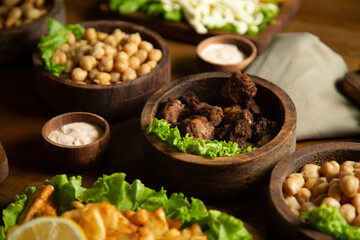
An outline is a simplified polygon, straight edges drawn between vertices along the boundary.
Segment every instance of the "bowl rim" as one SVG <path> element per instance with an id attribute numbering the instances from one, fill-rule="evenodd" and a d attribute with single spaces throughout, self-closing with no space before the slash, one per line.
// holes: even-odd
<path id="1" fill-rule="evenodd" d="M 262 78 L 249 74 L 250 77 L 255 78 L 256 83 L 261 85 L 269 90 L 280 100 L 287 103 L 284 105 L 284 113 L 285 117 L 283 125 L 277 135 L 270 141 L 264 145 L 250 152 L 228 157 L 218 157 L 214 159 L 210 159 L 205 157 L 176 151 L 161 140 L 156 136 L 146 134 L 146 129 L 150 122 L 148 121 L 146 116 L 150 116 L 155 117 L 159 102 L 163 95 L 174 87 L 183 87 L 192 82 L 201 81 L 209 78 L 208 75 L 210 72 L 205 72 L 186 76 L 170 83 L 161 88 L 150 97 L 144 107 L 141 116 L 141 127 L 142 133 L 149 142 L 159 151 L 169 156 L 166 152 L 162 151 L 157 145 L 161 146 L 164 148 L 173 149 L 172 153 L 177 153 L 171 156 L 171 158 L 180 161 L 198 165 L 231 165 L 235 163 L 245 163 L 251 161 L 255 158 L 260 158 L 264 156 L 273 149 L 279 147 L 286 141 L 286 136 L 291 132 L 296 131 L 296 110 L 293 102 L 287 93 L 278 86 L 271 82 Z M 212 75 L 211 78 L 229 78 L 232 73 L 220 72 L 211 72 Z M 150 108 L 152 104 L 155 105 Z"/>
<path id="2" fill-rule="evenodd" d="M 227 67 L 235 67 L 241 64 L 242 65 L 248 65 L 256 58 L 257 52 L 257 48 L 254 43 L 250 40 L 240 35 L 231 35 L 228 34 L 224 35 L 220 35 L 209 37 L 203 40 L 197 45 L 196 49 L 196 53 L 197 57 L 208 64 L 216 66 Z M 247 56 L 243 60 L 237 63 L 231 64 L 225 64 L 215 63 L 205 59 L 201 53 L 202 50 L 206 48 L 206 46 L 204 47 L 209 41 L 214 41 L 213 43 L 208 45 L 208 46 L 216 43 L 220 43 L 219 40 L 230 40 L 238 42 L 242 42 L 250 46 L 251 52 L 250 56 L 244 53 Z M 225 42 L 220 42 L 223 43 Z"/>
<path id="3" fill-rule="evenodd" d="M 0 35 L 5 34 L 14 34 L 20 31 L 22 31 L 28 28 L 29 27 L 33 26 L 42 21 L 46 21 L 47 18 L 51 16 L 55 15 L 56 12 L 60 11 L 63 5 L 63 0 L 50 0 L 51 2 L 51 6 L 47 13 L 43 15 L 39 18 L 35 19 L 34 21 L 30 23 L 12 27 L 8 28 L 4 28 L 0 29 Z"/>
<path id="4" fill-rule="evenodd" d="M 282 174 L 290 167 L 294 165 L 299 161 L 309 156 L 319 154 L 330 151 L 338 151 L 342 150 L 359 151 L 360 153 L 360 143 L 354 142 L 331 142 L 327 143 L 323 143 L 310 146 L 300 149 L 285 157 L 277 163 L 272 172 L 270 177 L 269 190 L 269 194 L 270 200 L 273 206 L 280 217 L 284 219 L 287 223 L 294 227 L 303 234 L 309 237 L 314 237 L 314 234 L 322 239 L 326 240 L 326 239 L 330 240 L 335 239 L 328 235 L 323 233 L 317 230 L 309 228 L 299 217 L 294 214 L 286 204 L 283 192 L 283 184 L 287 176 Z M 279 178 L 280 174 L 283 177 Z"/>
<path id="5" fill-rule="evenodd" d="M 93 146 L 99 145 L 99 143 L 104 141 L 104 140 L 110 136 L 110 126 L 106 120 L 102 117 L 99 115 L 93 113 L 87 112 L 66 112 L 68 113 L 61 114 L 53 117 L 46 122 L 43 126 L 41 132 L 43 139 L 48 143 L 57 147 L 59 147 L 65 149 L 75 149 L 90 148 Z M 52 122 L 56 120 L 61 119 L 70 115 L 80 115 L 89 116 L 95 118 L 99 120 L 104 124 L 105 128 L 106 129 L 102 129 L 102 128 L 96 124 L 96 125 L 103 130 L 103 133 L 101 137 L 95 141 L 87 144 L 74 146 L 73 145 L 69 145 L 61 144 L 51 140 L 45 132 L 45 128 Z"/>
<path id="6" fill-rule="evenodd" d="M 116 84 L 103 85 L 93 84 L 81 84 L 58 77 L 53 74 L 46 71 L 44 67 L 44 64 L 40 56 L 40 50 L 37 48 L 35 48 L 32 56 L 33 60 L 33 64 L 38 71 L 49 79 L 58 83 L 63 84 L 68 86 L 82 89 L 101 90 L 108 90 L 116 88 L 124 88 L 130 85 L 135 85 L 140 84 L 147 80 L 158 73 L 164 66 L 167 63 L 170 56 L 168 46 L 164 39 L 160 35 L 153 31 L 140 25 L 128 22 L 117 20 L 97 20 L 93 21 L 87 21 L 73 24 L 78 24 L 86 28 L 93 26 L 94 24 L 101 25 L 110 25 L 121 29 L 122 26 L 127 26 L 133 29 L 141 34 L 143 32 L 152 38 L 159 45 L 162 52 L 162 58 L 155 68 L 148 74 L 138 77 L 133 80 Z M 143 92 L 131 98 L 125 98 L 127 99 L 131 99 L 140 97 L 147 94 L 149 92 Z M 151 89 L 148 90 L 151 91 Z"/>

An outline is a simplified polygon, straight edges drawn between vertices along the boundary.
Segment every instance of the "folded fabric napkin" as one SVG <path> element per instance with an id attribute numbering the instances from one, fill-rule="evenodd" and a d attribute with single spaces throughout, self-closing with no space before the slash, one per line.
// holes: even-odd
<path id="1" fill-rule="evenodd" d="M 297 113 L 297 140 L 340 137 L 353 136 L 360 133 L 359 117 L 360 113 L 359 109 L 345 98 L 337 89 L 336 84 L 345 77 L 348 68 L 341 56 L 336 53 L 315 36 L 309 33 L 283 33 L 276 36 L 268 49 L 256 58 L 246 72 L 266 79 L 280 86 L 291 98 L 295 105 Z"/>

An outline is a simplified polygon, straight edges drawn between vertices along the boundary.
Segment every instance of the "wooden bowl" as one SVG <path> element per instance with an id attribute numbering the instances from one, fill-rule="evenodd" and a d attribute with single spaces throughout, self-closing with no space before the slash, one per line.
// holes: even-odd
<path id="1" fill-rule="evenodd" d="M 127 33 L 139 32 L 143 39 L 153 43 L 154 47 L 159 49 L 163 52 L 163 57 L 156 67 L 148 74 L 137 78 L 137 79 L 119 84 L 105 85 L 98 85 L 94 84 L 88 85 L 83 85 L 70 81 L 65 80 L 45 71 L 43 63 L 40 57 L 40 51 L 35 51 L 33 55 L 33 62 L 35 66 L 36 82 L 39 95 L 46 104 L 53 109 L 59 112 L 84 111 L 98 114 L 110 121 L 118 120 L 128 118 L 140 114 L 143 107 L 148 97 L 149 97 L 164 84 L 170 81 L 170 59 L 168 47 L 164 39 L 157 34 L 141 26 L 121 21 L 92 21 L 92 22 L 79 23 L 86 28 L 93 27 L 97 30 L 105 32 L 110 32 L 115 29 L 118 28 Z"/>
<path id="2" fill-rule="evenodd" d="M 214 71 L 233 72 L 242 71 L 248 67 L 252 63 L 256 57 L 257 53 L 257 49 L 254 43 L 244 37 L 237 35 L 219 35 L 221 36 L 216 36 L 205 39 L 198 44 L 196 50 L 199 68 L 203 72 Z M 213 44 L 232 44 L 236 46 L 245 56 L 243 60 L 235 64 L 218 64 L 208 60 L 204 57 L 202 53 L 205 49 Z"/>
<path id="3" fill-rule="evenodd" d="M 37 18 L 34 22 L 16 27 L 6 28 L 0 29 L 0 65 L 8 65 L 17 64 L 21 61 L 31 61 L 31 56 L 33 49 L 40 39 L 41 35 L 45 35 L 47 32 L 47 28 L 46 19 L 49 17 L 53 18 L 58 21 L 65 23 L 66 21 L 66 15 L 63 0 L 50 0 L 51 6 L 50 10 L 44 15 L 38 19 Z"/>
<path id="4" fill-rule="evenodd" d="M 216 198 L 236 196 L 245 191 L 259 187 L 268 183 L 271 171 L 280 158 L 291 153 L 295 150 L 296 138 L 296 112 L 295 107 L 291 99 L 281 88 L 266 80 L 250 75 L 258 89 L 256 100 L 265 111 L 264 115 L 277 122 L 281 127 L 277 135 L 268 143 L 251 152 L 231 157 L 220 157 L 212 160 L 204 157 L 179 152 L 163 142 L 155 135 L 146 135 L 146 129 L 156 115 L 160 105 L 170 97 L 174 99 L 193 91 L 202 101 L 213 102 L 218 94 L 225 81 L 230 78 L 232 73 L 216 72 L 197 74 L 185 77 L 169 84 L 157 91 L 148 101 L 144 107 L 141 118 L 141 125 L 144 142 L 144 149 L 149 167 L 165 185 L 176 190 L 195 196 L 206 198 Z"/>
<path id="5" fill-rule="evenodd" d="M 283 184 L 289 174 L 296 172 L 299 172 L 304 165 L 310 163 L 321 165 L 326 162 L 335 160 L 341 164 L 343 162 L 348 160 L 359 161 L 360 157 L 360 143 L 342 142 L 334 142 L 332 143 L 328 143 L 316 145 L 298 150 L 278 163 L 271 174 L 270 187 L 270 201 L 269 214 L 270 218 L 269 225 L 270 234 L 277 239 L 306 239 L 329 240 L 333 239 L 332 237 L 312 229 L 302 222 L 299 217 L 292 213 L 290 209 L 286 204 L 284 200 L 283 190 Z"/>
<path id="6" fill-rule="evenodd" d="M 95 114 L 83 112 L 70 112 L 55 117 L 46 122 L 42 129 L 42 136 L 44 140 L 44 150 L 47 157 L 54 165 L 63 169 L 73 171 L 77 171 L 90 168 L 103 159 L 110 140 L 110 129 L 109 125 L 105 119 Z M 53 131 L 64 125 L 73 122 L 85 122 L 93 124 L 99 127 L 103 130 L 103 134 L 101 138 L 92 143 L 79 146 L 70 146 L 57 143 L 49 139 L 48 135 Z"/>
<path id="7" fill-rule="evenodd" d="M 0 183 L 4 181 L 7 177 L 9 172 L 8 160 L 4 149 L 1 143 L 0 144 Z"/>
<path id="8" fill-rule="evenodd" d="M 355 103 L 359 106 L 360 106 L 360 70 L 356 71 L 350 71 L 347 73 L 346 73 L 345 77 L 342 82 L 343 89 L 349 98 Z"/>

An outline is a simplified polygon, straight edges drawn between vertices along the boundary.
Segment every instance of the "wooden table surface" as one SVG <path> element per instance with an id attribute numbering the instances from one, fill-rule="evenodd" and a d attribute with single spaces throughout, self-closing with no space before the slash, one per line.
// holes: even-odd
<path id="1" fill-rule="evenodd" d="M 26 186 L 41 182 L 45 179 L 64 172 L 53 168 L 45 159 L 41 146 L 41 128 L 46 121 L 57 114 L 44 105 L 37 94 L 34 84 L 31 65 L 14 67 L 0 67 L 0 140 L 8 156 L 10 172 L 8 177 L 0 186 L 0 209 L 4 208 L 12 201 L 15 194 L 23 191 Z M 360 63 L 360 0 L 303 0 L 297 13 L 282 32 L 309 32 L 315 34 L 325 43 L 344 58 L 350 70 L 358 70 Z M 146 170 L 143 163 L 143 155 L 140 135 L 139 118 L 134 118 L 126 121 L 111 124 L 112 138 L 107 161 L 99 168 L 79 173 L 67 173 L 72 175 L 82 174 L 85 186 L 91 185 L 95 177 L 114 172 L 126 172 L 128 181 L 138 178 L 148 186 L 158 189 L 162 185 L 153 178 Z M 222 209 L 242 219 L 255 239 L 267 239 L 266 213 L 267 197 L 267 186 L 253 195 L 221 202 L 217 201 L 205 200 L 208 205 Z M 167 40 L 171 52 L 172 80 L 197 72 L 195 46 L 190 44 Z M 98 0 L 66 0 L 67 22 L 72 23 L 99 19 Z M 297 149 L 314 144 L 332 141 L 359 141 L 359 138 L 310 140 L 297 143 Z"/>

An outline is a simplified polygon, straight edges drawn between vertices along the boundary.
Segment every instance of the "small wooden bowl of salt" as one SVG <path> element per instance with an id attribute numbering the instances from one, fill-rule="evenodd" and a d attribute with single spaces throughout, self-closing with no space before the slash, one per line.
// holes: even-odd
<path id="1" fill-rule="evenodd" d="M 253 62 L 257 55 L 257 49 L 254 43 L 247 39 L 243 37 L 236 35 L 220 35 L 218 36 L 210 37 L 200 42 L 197 47 L 196 51 L 198 62 L 199 70 L 202 72 L 214 71 L 231 72 L 243 71 L 245 69 Z"/>
<path id="2" fill-rule="evenodd" d="M 54 117 L 46 122 L 42 129 L 42 134 L 44 141 L 44 148 L 46 156 L 49 160 L 52 163 L 59 168 L 72 171 L 76 171 L 88 169 L 98 163 L 103 159 L 110 140 L 110 129 L 109 125 L 105 119 L 95 114 L 84 112 L 70 112 Z"/>

